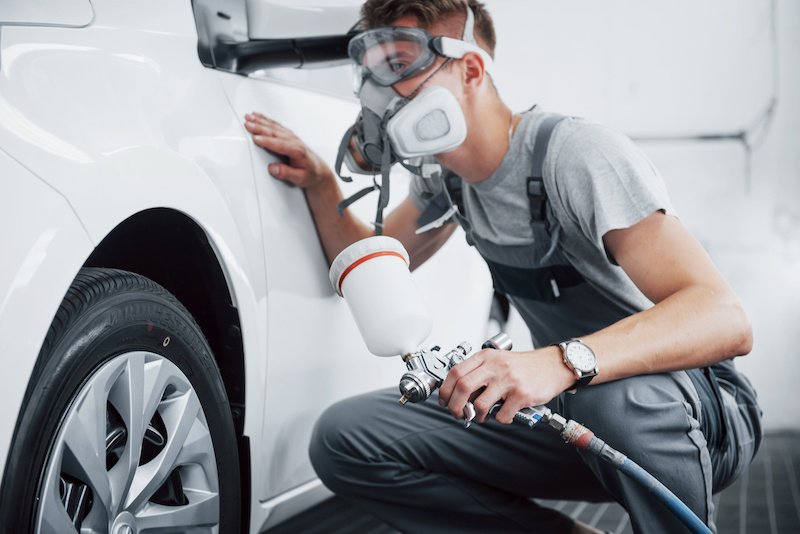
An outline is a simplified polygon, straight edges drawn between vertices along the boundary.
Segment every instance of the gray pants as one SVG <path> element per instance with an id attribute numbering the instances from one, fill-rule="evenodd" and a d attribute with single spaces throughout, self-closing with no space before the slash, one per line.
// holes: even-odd
<path id="1" fill-rule="evenodd" d="M 466 429 L 432 398 L 423 404 L 401 406 L 397 389 L 387 389 L 347 399 L 329 408 L 318 421 L 309 450 L 315 471 L 327 487 L 340 496 L 359 505 L 401 532 L 427 533 L 512 532 L 567 533 L 574 522 L 560 512 L 537 505 L 531 498 L 595 501 L 618 501 L 628 510 L 635 532 L 673 534 L 688 531 L 675 517 L 641 487 L 604 462 L 563 443 L 555 430 L 544 427 L 529 429 L 515 425 L 502 425 L 493 420 Z M 754 453 L 753 428 L 735 402 L 725 403 L 734 422 L 729 451 L 709 451 L 697 421 L 701 408 L 695 388 L 685 372 L 636 377 L 581 389 L 575 394 L 563 394 L 549 404 L 554 411 L 582 423 L 610 445 L 632 459 L 667 486 L 714 530 L 712 492 L 731 482 L 748 465 Z"/>

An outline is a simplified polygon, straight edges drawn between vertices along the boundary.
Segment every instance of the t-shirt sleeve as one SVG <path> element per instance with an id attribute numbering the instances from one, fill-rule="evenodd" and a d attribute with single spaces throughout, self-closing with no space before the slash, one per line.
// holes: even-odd
<path id="1" fill-rule="evenodd" d="M 610 230 L 628 228 L 656 211 L 662 211 L 671 215 L 675 215 L 663 180 L 657 170 L 641 150 L 627 137 L 609 128 L 596 124 L 582 124 L 570 133 L 557 155 L 554 167 L 555 177 L 559 197 L 566 211 L 579 225 L 584 234 L 602 248 L 602 237 Z"/>

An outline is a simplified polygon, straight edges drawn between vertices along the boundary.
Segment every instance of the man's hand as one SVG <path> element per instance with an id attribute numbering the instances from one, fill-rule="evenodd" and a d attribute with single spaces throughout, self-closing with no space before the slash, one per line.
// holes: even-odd
<path id="1" fill-rule="evenodd" d="M 373 235 L 374 230 L 355 218 L 348 208 L 340 218 L 336 208 L 343 198 L 333 171 L 326 163 L 289 129 L 259 113 L 254 112 L 245 115 L 245 127 L 252 135 L 255 144 L 287 158 L 289 163 L 274 163 L 269 166 L 269 171 L 272 176 L 303 188 L 310 209 L 327 258 L 330 263 L 345 247 L 358 240 Z M 415 233 L 420 212 L 408 196 L 397 208 L 386 216 L 383 234 L 394 237 L 402 242 L 410 256 L 412 269 L 417 267 L 435 253 L 454 231 L 457 225 L 449 224 L 420 235 Z"/>
<path id="2" fill-rule="evenodd" d="M 288 164 L 282 163 L 274 163 L 269 166 L 269 173 L 277 178 L 291 183 L 304 189 L 311 189 L 332 178 L 332 172 L 319 156 L 315 153 L 289 129 L 259 113 L 255 112 L 245 115 L 245 127 L 253 136 L 254 143 L 275 153 L 288 157 Z"/>
<path id="3" fill-rule="evenodd" d="M 472 400 L 477 413 L 474 421 L 480 423 L 485 421 L 489 410 L 496 402 L 503 400 L 504 404 L 495 417 L 500 423 L 510 424 L 516 412 L 524 407 L 545 404 L 575 383 L 575 376 L 563 363 L 559 347 L 547 347 L 529 352 L 515 352 L 484 349 L 452 368 L 439 390 L 439 403 L 447 407 L 455 417 L 462 418 L 467 401 Z"/>

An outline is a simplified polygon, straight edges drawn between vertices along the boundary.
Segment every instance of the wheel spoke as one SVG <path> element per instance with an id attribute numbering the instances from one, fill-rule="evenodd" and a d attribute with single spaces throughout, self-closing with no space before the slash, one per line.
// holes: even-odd
<path id="1" fill-rule="evenodd" d="M 182 506 L 165 506 L 153 504 L 149 504 L 136 514 L 137 526 L 140 532 L 175 527 L 184 527 L 184 531 L 193 531 L 190 527 L 210 527 L 216 525 L 219 520 L 219 499 L 217 494 L 211 494 L 204 492 L 187 490 L 186 494 L 190 503 Z M 197 529 L 201 531 L 206 529 Z"/>
<path id="2" fill-rule="evenodd" d="M 44 480 L 44 485 L 41 496 L 41 502 L 39 514 L 40 518 L 37 530 L 37 534 L 64 533 L 68 533 L 75 530 L 70 517 L 68 515 L 62 503 L 59 490 L 60 482 L 60 470 L 53 469 L 49 469 Z M 54 451 L 53 465 L 60 465 L 61 461 L 61 450 Z"/>
<path id="3" fill-rule="evenodd" d="M 126 501 L 125 508 L 129 510 L 135 510 L 148 499 L 164 482 L 177 465 L 177 460 L 196 419 L 200 413 L 200 402 L 193 390 L 190 388 L 185 392 L 167 399 L 160 404 L 159 410 L 166 426 L 168 439 L 164 449 L 150 462 L 139 467 L 130 488 L 130 492 Z"/>
<path id="4" fill-rule="evenodd" d="M 187 465 L 191 464 L 200 466 L 204 475 L 204 487 L 214 492 L 218 491 L 218 480 L 216 474 L 216 459 L 214 454 L 213 443 L 211 437 L 205 424 L 197 418 L 176 461 L 176 465 Z"/>
<path id="5" fill-rule="evenodd" d="M 145 395 L 143 390 L 145 357 L 143 353 L 129 355 L 126 362 L 125 369 L 113 386 L 109 394 L 109 401 L 116 408 L 127 430 L 127 438 L 122 456 L 109 472 L 114 500 L 112 513 L 116 514 L 119 510 L 120 503 L 124 501 L 137 470 L 142 446 L 142 437 L 149 418 L 145 411 Z"/>
<path id="6" fill-rule="evenodd" d="M 92 386 L 79 401 L 65 424 L 62 442 L 64 449 L 61 469 L 52 469 L 58 472 L 62 470 L 85 482 L 91 488 L 96 500 L 109 510 L 114 504 L 106 464 L 105 439 L 105 415 L 106 397 L 102 388 Z"/>
<path id="7" fill-rule="evenodd" d="M 60 500 L 57 494 L 58 490 L 56 485 L 55 494 L 49 492 L 45 497 L 41 507 L 37 534 L 61 534 L 76 533 L 77 531 Z"/>

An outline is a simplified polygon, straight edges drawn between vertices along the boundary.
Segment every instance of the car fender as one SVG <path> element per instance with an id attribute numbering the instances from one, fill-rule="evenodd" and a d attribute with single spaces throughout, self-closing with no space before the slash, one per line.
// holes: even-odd
<path id="1" fill-rule="evenodd" d="M 3 192 L 0 197 L 0 248 L 3 252 L 3 260 L 0 265 L 0 367 L 8 377 L 29 377 L 53 317 L 73 279 L 93 247 L 92 243 L 81 223 L 65 198 L 33 175 L 4 152 L 0 150 L 0 176 L 2 176 Z M 4 407 L 0 415 L 0 458 L 6 458 L 27 385 L 27 380 L 5 380 L 0 391 L 0 401 Z"/>

